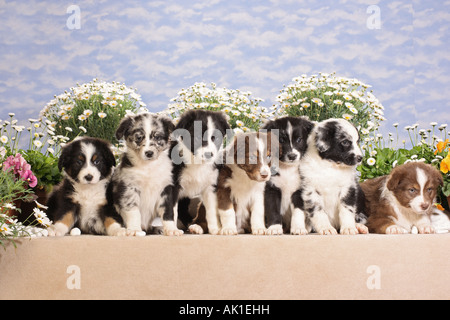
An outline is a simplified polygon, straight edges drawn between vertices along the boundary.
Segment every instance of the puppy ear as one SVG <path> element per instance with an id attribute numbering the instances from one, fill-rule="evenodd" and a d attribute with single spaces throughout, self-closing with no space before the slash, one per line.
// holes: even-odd
<path id="1" fill-rule="evenodd" d="M 433 169 L 433 173 L 438 186 L 444 186 L 444 182 L 443 177 L 440 171 L 434 168 Z"/>
<path id="2" fill-rule="evenodd" d="M 396 189 L 400 183 L 400 182 L 403 178 L 403 174 L 401 171 L 394 169 L 391 173 L 389 177 L 387 182 L 387 186 L 388 190 L 392 191 Z"/>
<path id="3" fill-rule="evenodd" d="M 326 126 L 320 126 L 317 128 L 315 140 L 316 148 L 318 149 L 319 153 L 321 153 L 325 152 L 330 149 L 330 147 L 329 142 L 334 134 L 333 130 L 330 127 Z"/>
<path id="4" fill-rule="evenodd" d="M 303 128 L 304 126 L 307 135 L 308 135 L 313 131 L 314 127 L 314 123 L 310 121 L 309 120 L 307 117 L 302 117 L 303 120 L 304 118 L 303 124 Z"/>
<path id="5" fill-rule="evenodd" d="M 133 121 L 134 121 L 132 116 L 125 116 L 127 117 L 123 118 L 119 125 L 119 127 L 116 132 L 116 139 L 119 140 L 123 139 L 127 134 L 128 129 L 132 126 Z"/>
<path id="6" fill-rule="evenodd" d="M 175 126 L 171 118 L 168 116 L 164 114 L 160 114 L 162 115 L 159 115 L 160 120 L 161 120 L 166 128 L 168 128 L 168 133 L 169 135 L 174 131 L 175 127 Z"/>
<path id="7" fill-rule="evenodd" d="M 70 154 L 72 153 L 73 147 L 73 142 L 66 145 L 62 148 L 62 151 L 58 161 L 58 168 L 61 172 L 63 168 L 67 168 L 70 164 Z"/>
<path id="8" fill-rule="evenodd" d="M 232 128 L 230 127 L 229 123 L 230 117 L 224 112 L 223 111 L 219 111 L 222 117 L 221 126 L 221 128 L 219 129 L 224 137 L 225 137 L 226 131 Z"/>
<path id="9" fill-rule="evenodd" d="M 105 155 L 106 163 L 108 167 L 115 167 L 116 165 L 116 160 L 114 156 L 114 154 L 111 148 L 112 146 L 108 144 L 106 144 L 105 147 Z"/>

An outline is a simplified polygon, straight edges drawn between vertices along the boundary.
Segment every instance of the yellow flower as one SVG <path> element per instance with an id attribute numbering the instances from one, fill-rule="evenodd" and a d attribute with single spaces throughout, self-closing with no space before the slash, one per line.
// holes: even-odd
<path id="1" fill-rule="evenodd" d="M 446 158 L 445 158 L 441 161 L 440 168 L 441 172 L 445 173 L 446 175 L 450 170 L 450 151 L 449 153 Z"/>
<path id="2" fill-rule="evenodd" d="M 437 144 L 437 151 L 436 149 L 435 154 L 436 156 L 439 151 L 439 153 L 443 151 L 449 143 L 449 139 L 446 139 L 443 143 L 442 141 Z"/>

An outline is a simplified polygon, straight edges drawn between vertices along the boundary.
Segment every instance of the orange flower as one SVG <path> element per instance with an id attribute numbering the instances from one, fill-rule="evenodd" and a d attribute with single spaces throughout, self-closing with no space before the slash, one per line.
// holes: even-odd
<path id="1" fill-rule="evenodd" d="M 446 139 L 443 143 L 442 141 L 437 144 L 437 151 L 436 149 L 435 154 L 436 156 L 439 151 L 439 153 L 443 151 L 449 143 L 449 139 Z"/>
<path id="2" fill-rule="evenodd" d="M 441 161 L 440 168 L 441 172 L 445 173 L 446 175 L 450 170 L 450 151 L 449 153 L 446 158 L 445 158 Z"/>
<path id="3" fill-rule="evenodd" d="M 444 207 L 440 204 L 436 203 L 435 205 L 437 209 L 441 211 L 445 211 Z"/>

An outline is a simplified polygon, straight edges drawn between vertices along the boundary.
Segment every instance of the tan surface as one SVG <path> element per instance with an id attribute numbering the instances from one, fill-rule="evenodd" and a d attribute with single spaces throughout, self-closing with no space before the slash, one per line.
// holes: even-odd
<path id="1" fill-rule="evenodd" d="M 439 235 L 370 235 L 348 236 L 257 236 L 247 235 L 233 236 L 185 235 L 181 237 L 150 236 L 143 238 L 119 238 L 95 236 L 87 236 L 22 240 L 17 249 L 10 245 L 5 253 L 0 247 L 0 299 L 248 299 L 450 299 L 450 234 Z M 66 283 L 73 274 L 66 273 L 71 265 L 79 267 L 81 288 L 69 290 Z M 380 289 L 370 290 L 367 285 L 374 277 L 369 266 L 374 266 L 379 271 Z"/>

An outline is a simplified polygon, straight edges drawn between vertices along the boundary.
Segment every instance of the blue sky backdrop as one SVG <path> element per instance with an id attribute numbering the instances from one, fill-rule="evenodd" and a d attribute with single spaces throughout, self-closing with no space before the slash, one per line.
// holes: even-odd
<path id="1" fill-rule="evenodd" d="M 80 83 L 89 82 L 95 77 L 105 81 L 119 81 L 136 88 L 151 111 L 162 111 L 181 88 L 186 88 L 197 82 L 215 82 L 220 87 L 250 91 L 257 97 L 264 99 L 263 106 L 271 107 L 280 89 L 298 75 L 336 72 L 340 76 L 356 78 L 372 86 L 373 92 L 385 107 L 384 132 L 393 131 L 392 124 L 398 122 L 401 128 L 416 122 L 427 128 L 430 122 L 450 123 L 450 100 L 447 93 L 450 86 L 450 1 L 404 0 L 400 1 L 352 0 L 241 1 L 237 0 L 187 1 L 36 1 L 32 0 L 18 1 L 0 0 L 0 119 L 6 119 L 8 112 L 15 112 L 20 119 L 36 118 L 44 105 L 57 95 Z M 80 29 L 69 29 L 66 24 L 71 15 L 67 10 L 73 4 L 80 8 Z M 380 21 L 379 30 L 367 27 L 372 15 L 366 10 L 372 5 L 379 7 Z"/>

